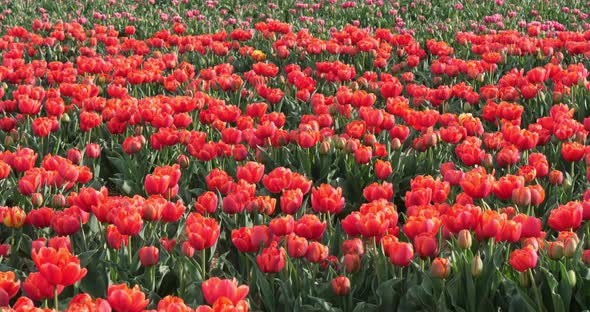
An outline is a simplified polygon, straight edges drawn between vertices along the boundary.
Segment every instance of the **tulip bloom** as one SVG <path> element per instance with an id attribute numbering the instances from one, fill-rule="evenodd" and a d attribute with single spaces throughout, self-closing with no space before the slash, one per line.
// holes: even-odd
<path id="1" fill-rule="evenodd" d="M 185 229 L 188 240 L 191 245 L 195 250 L 200 251 L 206 248 L 210 248 L 216 243 L 220 233 L 220 227 L 215 219 L 203 217 L 196 213 L 191 213 L 187 219 L 186 224 L 186 229 Z"/>
<path id="2" fill-rule="evenodd" d="M 580 227 L 582 221 L 583 211 L 583 207 L 581 203 L 577 201 L 573 201 L 563 205 L 561 205 L 557 208 L 552 210 L 548 219 L 548 223 L 551 228 L 557 231 L 561 231 L 576 230 Z"/>
<path id="3" fill-rule="evenodd" d="M 321 213 L 325 213 L 336 214 L 340 212 L 343 208 L 345 203 L 345 199 L 342 195 L 342 189 L 339 187 L 335 188 L 328 184 L 323 184 L 318 188 L 313 188 L 311 198 L 312 207 L 316 212 Z"/>
<path id="4" fill-rule="evenodd" d="M 466 173 L 463 180 L 460 183 L 461 187 L 466 194 L 475 199 L 484 198 L 488 196 L 492 191 L 494 184 L 494 178 L 492 175 L 488 175 L 484 167 L 479 167 Z"/>
<path id="5" fill-rule="evenodd" d="M 149 299 L 146 299 L 145 295 L 140 289 L 138 285 L 136 285 L 132 288 L 128 288 L 126 284 L 109 285 L 107 298 L 108 302 L 114 311 L 123 312 L 138 312 L 142 311 L 146 308 L 149 303 Z"/>
<path id="6" fill-rule="evenodd" d="M 35 273 L 30 273 L 23 283 L 22 288 L 29 298 L 36 301 L 41 301 L 46 299 L 53 298 L 54 294 L 55 287 L 57 287 L 57 291 L 58 295 L 63 291 L 64 287 L 63 285 L 54 285 L 47 281 L 40 272 L 33 272 Z"/>
<path id="7" fill-rule="evenodd" d="M 68 249 L 64 248 L 60 248 L 59 250 L 49 247 L 42 247 L 37 251 L 33 251 L 32 256 L 33 260 L 39 271 L 48 282 L 53 285 L 59 285 L 68 286 L 72 285 L 86 276 L 87 270 L 84 268 L 80 268 L 80 261 L 76 256 L 72 255 Z"/>
<path id="8" fill-rule="evenodd" d="M 147 267 L 153 266 L 158 263 L 159 259 L 159 251 L 157 247 L 151 246 L 145 246 L 139 249 L 139 256 L 142 266 Z"/>
<path id="9" fill-rule="evenodd" d="M 524 247 L 526 248 L 514 250 L 510 255 L 509 264 L 515 269 L 520 272 L 523 272 L 536 266 L 538 258 L 537 254 L 532 247 Z"/>
<path id="10" fill-rule="evenodd" d="M 446 278 L 450 274 L 451 266 L 448 258 L 435 258 L 432 263 L 431 268 L 431 272 L 432 276 L 438 278 L 442 279 Z"/>
<path id="11" fill-rule="evenodd" d="M 9 300 L 6 300 L 6 302 L 2 302 L 4 298 L 6 299 L 10 299 L 14 297 L 18 292 L 20 288 L 20 281 L 15 279 L 15 274 L 11 270 L 6 272 L 0 272 L 0 307 L 7 306 Z"/>
<path id="12" fill-rule="evenodd" d="M 410 262 L 414 256 L 414 251 L 411 244 L 407 243 L 399 242 L 394 242 L 390 247 L 388 253 L 391 263 L 398 266 L 408 266 Z"/>
<path id="13" fill-rule="evenodd" d="M 256 261 L 260 270 L 265 273 L 275 273 L 279 272 L 284 268 L 286 260 L 286 254 L 284 248 L 277 248 L 277 243 L 273 242 L 270 247 L 264 248 L 261 253 L 261 254 L 256 257 Z"/>
<path id="14" fill-rule="evenodd" d="M 333 279 L 331 283 L 332 288 L 334 292 L 337 296 L 346 296 L 350 291 L 351 286 L 350 281 L 346 276 L 338 276 Z"/>
<path id="15" fill-rule="evenodd" d="M 217 277 L 213 277 L 205 281 L 201 284 L 201 288 L 206 301 L 212 306 L 219 298 L 224 297 L 230 300 L 234 304 L 238 304 L 240 301 L 245 299 L 249 291 L 249 287 L 246 285 L 239 285 L 236 279 L 231 280 L 229 279 L 221 279 Z"/>

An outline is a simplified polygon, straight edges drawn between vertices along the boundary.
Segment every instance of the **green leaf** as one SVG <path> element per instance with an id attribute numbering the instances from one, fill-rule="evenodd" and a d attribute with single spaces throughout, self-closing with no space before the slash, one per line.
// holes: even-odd
<path id="1" fill-rule="evenodd" d="M 95 265 L 90 265 L 86 267 L 87 271 L 87 275 L 84 277 L 80 283 L 80 289 L 85 292 L 96 298 L 106 298 L 108 285 L 108 278 L 106 269 L 103 262 L 91 262 Z"/>
<path id="2" fill-rule="evenodd" d="M 397 309 L 400 300 L 400 296 L 396 289 L 398 285 L 403 283 L 403 280 L 393 278 L 384 282 L 377 288 L 376 293 L 378 298 L 379 306 L 383 308 L 391 309 Z"/>
<path id="3" fill-rule="evenodd" d="M 89 250 L 81 253 L 77 256 L 80 260 L 80 266 L 83 267 L 83 268 L 88 266 L 93 260 L 95 261 L 96 259 L 93 259 L 93 257 L 98 251 L 98 249 L 92 249 L 94 250 Z"/>
<path id="4" fill-rule="evenodd" d="M 552 311 L 561 312 L 565 312 L 565 307 L 561 297 L 557 292 L 558 282 L 550 271 L 545 267 L 540 267 L 541 272 L 542 271 L 551 293 L 551 297 L 552 301 L 553 309 Z"/>

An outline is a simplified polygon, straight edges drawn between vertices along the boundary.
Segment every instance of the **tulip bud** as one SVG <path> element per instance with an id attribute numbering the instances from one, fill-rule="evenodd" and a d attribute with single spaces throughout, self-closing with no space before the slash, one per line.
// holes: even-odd
<path id="1" fill-rule="evenodd" d="M 487 155 L 486 153 L 482 162 L 484 167 L 487 168 L 492 168 L 494 163 L 494 162 L 493 158 L 491 154 L 487 153 Z"/>
<path id="2" fill-rule="evenodd" d="M 64 207 L 66 204 L 66 199 L 64 195 L 62 194 L 54 194 L 52 198 L 52 205 L 57 208 Z"/>
<path id="3" fill-rule="evenodd" d="M 529 188 L 527 187 L 519 187 L 521 188 L 514 189 L 512 193 L 512 201 L 517 205 L 521 207 L 526 206 L 528 206 L 531 202 L 531 192 Z"/>
<path id="4" fill-rule="evenodd" d="M 319 152 L 321 155 L 325 155 L 329 154 L 331 147 L 330 142 L 326 141 L 322 141 L 319 148 Z"/>
<path id="5" fill-rule="evenodd" d="M 458 244 L 460 248 L 464 249 L 468 249 L 471 247 L 472 243 L 472 237 L 470 231 L 466 229 L 462 229 L 458 234 Z"/>
<path id="6" fill-rule="evenodd" d="M 4 140 L 4 145 L 7 146 L 12 146 L 14 143 L 14 139 L 10 136 L 6 136 Z"/>
<path id="7" fill-rule="evenodd" d="M 34 193 L 31 198 L 31 202 L 34 207 L 41 207 L 43 204 L 44 199 L 42 194 L 40 193 Z"/>
<path id="8" fill-rule="evenodd" d="M 400 139 L 398 138 L 394 138 L 393 140 L 392 138 L 391 144 L 391 148 L 394 150 L 398 150 L 400 149 L 402 144 L 401 143 Z"/>
<path id="9" fill-rule="evenodd" d="M 560 185 L 563 183 L 564 179 L 563 173 L 561 171 L 557 170 L 552 170 L 549 175 L 549 182 L 553 185 Z"/>
<path id="10" fill-rule="evenodd" d="M 573 184 L 572 181 L 572 177 L 568 174 L 564 180 L 562 185 L 566 191 L 570 190 Z"/>
<path id="11" fill-rule="evenodd" d="M 558 260 L 562 258 L 564 254 L 564 246 L 562 242 L 558 241 L 554 242 L 549 242 L 547 252 L 549 257 L 554 260 Z"/>
<path id="12" fill-rule="evenodd" d="M 570 270 L 567 271 L 566 277 L 569 284 L 572 288 L 576 286 L 577 280 L 575 271 L 570 269 Z"/>
<path id="13" fill-rule="evenodd" d="M 345 276 L 338 276 L 332 280 L 332 288 L 334 292 L 337 296 L 347 296 L 350 291 L 350 280 Z"/>
<path id="14" fill-rule="evenodd" d="M 436 278 L 445 279 L 443 278 L 449 277 L 448 276 L 450 272 L 450 264 L 449 259 L 445 258 L 435 258 L 432 263 L 431 270 L 431 275 Z"/>
<path id="15" fill-rule="evenodd" d="M 566 240 L 564 248 L 564 255 L 566 258 L 570 258 L 573 257 L 578 245 L 578 239 L 572 237 Z"/>
<path id="16" fill-rule="evenodd" d="M 185 241 L 185 242 L 182 243 L 181 248 L 182 253 L 186 256 L 190 258 L 194 256 L 195 250 L 190 244 L 190 243 Z"/>
<path id="17" fill-rule="evenodd" d="M 483 262 L 478 254 L 472 259 L 471 268 L 471 272 L 472 276 L 476 278 L 480 276 L 483 271 Z"/>
<path id="18" fill-rule="evenodd" d="M 364 142 L 366 145 L 370 145 L 370 146 L 374 145 L 377 141 L 375 135 L 371 134 L 366 134 L 364 137 Z"/>
<path id="19" fill-rule="evenodd" d="M 582 253 L 582 259 L 584 263 L 586 266 L 590 266 L 590 249 L 586 250 Z"/>
<path id="20" fill-rule="evenodd" d="M 71 119 L 68 113 L 64 113 L 62 116 L 61 120 L 65 123 L 70 123 Z"/>
<path id="21" fill-rule="evenodd" d="M 189 165 L 189 159 L 186 155 L 182 154 L 178 156 L 177 162 L 181 168 L 187 168 Z"/>

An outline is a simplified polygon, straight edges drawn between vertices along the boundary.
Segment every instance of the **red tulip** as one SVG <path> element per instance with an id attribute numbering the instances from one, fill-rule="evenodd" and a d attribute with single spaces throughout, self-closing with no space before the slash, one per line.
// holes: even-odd
<path id="1" fill-rule="evenodd" d="M 205 281 L 201 284 L 201 288 L 206 301 L 212 306 L 219 298 L 224 297 L 230 300 L 234 304 L 238 304 L 240 301 L 245 299 L 249 291 L 249 287 L 246 285 L 239 285 L 236 279 L 231 280 L 229 279 L 221 279 L 217 277 L 213 277 Z"/>
<path id="2" fill-rule="evenodd" d="M 214 193 L 210 191 L 207 191 L 202 194 L 197 198 L 197 202 L 195 204 L 195 208 L 199 213 L 203 214 L 207 213 L 211 214 L 215 212 L 217 210 L 218 204 L 218 196 Z"/>
<path id="3" fill-rule="evenodd" d="M 20 288 L 20 281 L 15 279 L 15 274 L 11 270 L 6 272 L 0 272 L 0 291 L 3 291 L 8 299 L 14 298 L 18 292 Z M 5 302 L 1 302 L 7 304 L 1 304 L 0 302 L 0 307 L 7 306 L 8 300 Z"/>
<path id="4" fill-rule="evenodd" d="M 269 226 L 273 234 L 277 236 L 283 236 L 292 233 L 294 230 L 295 222 L 292 216 L 291 215 L 287 215 L 283 217 L 277 217 L 271 220 L 269 224 Z"/>
<path id="5" fill-rule="evenodd" d="M 145 295 L 140 289 L 138 285 L 136 285 L 132 288 L 128 288 L 126 284 L 118 284 L 116 285 L 110 285 L 108 289 L 108 294 L 107 296 L 108 302 L 114 311 L 119 312 L 138 312 L 142 311 L 146 308 L 149 303 L 149 299 L 146 299 Z"/>
<path id="6" fill-rule="evenodd" d="M 438 244 L 437 240 L 435 236 L 429 233 L 422 233 L 414 238 L 414 245 L 416 253 L 422 258 L 430 258 L 435 257 L 438 253 Z"/>
<path id="7" fill-rule="evenodd" d="M 318 188 L 313 188 L 311 198 L 312 207 L 315 212 L 322 213 L 338 214 L 343 208 L 345 203 L 345 199 L 342 195 L 342 189 L 339 187 L 335 188 L 328 184 L 323 184 Z"/>
<path id="8" fill-rule="evenodd" d="M 517 249 L 512 252 L 510 256 L 509 262 L 511 266 L 519 272 L 523 272 L 529 269 L 536 267 L 538 258 L 537 254 L 533 248 L 529 247 L 526 247 L 522 249 Z"/>
<path id="9" fill-rule="evenodd" d="M 153 266 L 158 263 L 159 259 L 159 251 L 157 247 L 151 246 L 145 246 L 141 248 L 140 248 L 138 254 L 139 252 L 140 263 L 141 261 L 142 266 L 147 267 Z"/>
<path id="10" fill-rule="evenodd" d="M 583 211 L 583 207 L 581 203 L 577 201 L 571 201 L 564 205 L 560 205 L 558 208 L 551 210 L 550 215 L 548 219 L 548 223 L 551 228 L 557 231 L 561 231 L 576 230 L 580 227 L 582 221 Z"/>
<path id="11" fill-rule="evenodd" d="M 375 166 L 375 173 L 378 179 L 382 179 L 383 180 L 388 178 L 393 172 L 392 166 L 390 162 L 379 159 L 375 162 L 374 168 Z"/>
<path id="12" fill-rule="evenodd" d="M 431 268 L 431 274 L 433 277 L 442 279 L 446 278 L 450 274 L 451 266 L 448 258 L 435 258 L 432 263 Z"/>
<path id="13" fill-rule="evenodd" d="M 286 256 L 284 248 L 277 248 L 277 243 L 273 242 L 269 247 L 263 249 L 260 255 L 256 256 L 256 261 L 260 270 L 265 273 L 276 273 L 281 271 L 285 267 Z"/>
<path id="14" fill-rule="evenodd" d="M 414 256 L 414 251 L 411 244 L 407 243 L 400 242 L 396 242 L 391 245 L 388 252 L 389 257 L 392 264 L 399 266 L 408 266 L 410 262 Z"/>
<path id="15" fill-rule="evenodd" d="M 294 234 L 289 234 L 286 239 L 287 243 L 287 248 L 289 256 L 293 258 L 300 258 L 304 256 L 307 252 L 308 247 L 309 245 L 308 241 L 304 237 L 300 237 Z"/>
<path id="16" fill-rule="evenodd" d="M 346 276 L 338 276 L 333 279 L 331 284 L 334 292 L 337 296 L 347 296 L 350 291 L 351 286 L 350 281 Z"/>
<path id="17" fill-rule="evenodd" d="M 484 198 L 488 196 L 491 192 L 494 184 L 494 178 L 492 175 L 488 175 L 483 167 L 479 167 L 466 173 L 463 180 L 460 182 L 461 187 L 466 194 L 473 198 Z"/>
<path id="18" fill-rule="evenodd" d="M 200 251 L 206 248 L 210 248 L 216 243 L 220 233 L 220 227 L 216 220 L 212 218 L 207 218 L 195 213 L 191 213 L 187 219 L 186 224 L 186 229 L 185 229 L 188 241 L 195 250 Z"/>
<path id="19" fill-rule="evenodd" d="M 320 263 L 327 259 L 329 251 L 328 247 L 316 241 L 313 241 L 309 243 L 305 257 L 309 262 L 316 263 Z"/>
<path id="20" fill-rule="evenodd" d="M 58 250 L 49 247 L 43 247 L 38 251 L 34 251 L 32 255 L 33 260 L 39 271 L 48 282 L 53 285 L 60 285 L 67 286 L 72 285 L 81 279 L 86 276 L 87 270 L 84 268 L 80 268 L 80 260 L 75 256 L 71 254 L 69 250 L 65 248 L 61 248 Z"/>
<path id="21" fill-rule="evenodd" d="M 287 214 L 293 214 L 297 212 L 300 208 L 302 204 L 303 200 L 303 192 L 299 189 L 294 189 L 290 190 L 284 190 L 280 198 L 280 203 L 281 211 Z"/>
<path id="22" fill-rule="evenodd" d="M 38 272 L 30 273 L 23 283 L 22 288 L 29 298 L 36 301 L 41 301 L 46 299 L 53 298 L 55 286 L 57 288 L 58 295 L 63 291 L 64 287 L 63 285 L 54 285 L 48 282 L 39 271 Z"/>

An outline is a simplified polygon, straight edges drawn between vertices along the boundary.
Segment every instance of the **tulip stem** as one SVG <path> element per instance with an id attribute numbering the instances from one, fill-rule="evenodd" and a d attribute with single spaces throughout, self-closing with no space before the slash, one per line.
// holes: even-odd
<path id="1" fill-rule="evenodd" d="M 58 305 L 59 307 L 58 292 L 58 287 L 56 284 L 54 287 L 54 307 L 55 311 L 59 311 Z"/>
<path id="2" fill-rule="evenodd" d="M 373 245 L 375 253 L 375 269 L 377 280 L 377 285 L 380 285 L 381 281 L 381 279 L 379 269 L 379 252 L 377 246 L 376 237 L 373 237 Z"/>
<path id="3" fill-rule="evenodd" d="M 154 265 L 150 268 L 150 272 L 151 288 L 153 294 L 155 292 L 156 284 L 156 276 L 155 272 L 156 270 L 156 266 Z"/>
<path id="4" fill-rule="evenodd" d="M 206 249 L 203 249 L 202 252 L 201 260 L 202 278 L 204 281 L 206 278 Z"/>
<path id="5" fill-rule="evenodd" d="M 531 283 L 533 286 L 534 292 L 538 307 L 538 311 L 544 311 L 540 295 L 539 290 L 534 280 L 534 275 L 533 277 L 532 269 L 528 269 L 528 272 Z"/>
<path id="6" fill-rule="evenodd" d="M 132 248 L 132 237 L 130 236 L 129 235 L 127 247 L 128 255 L 129 264 L 130 270 L 131 272 L 132 261 L 133 263 Z"/>

